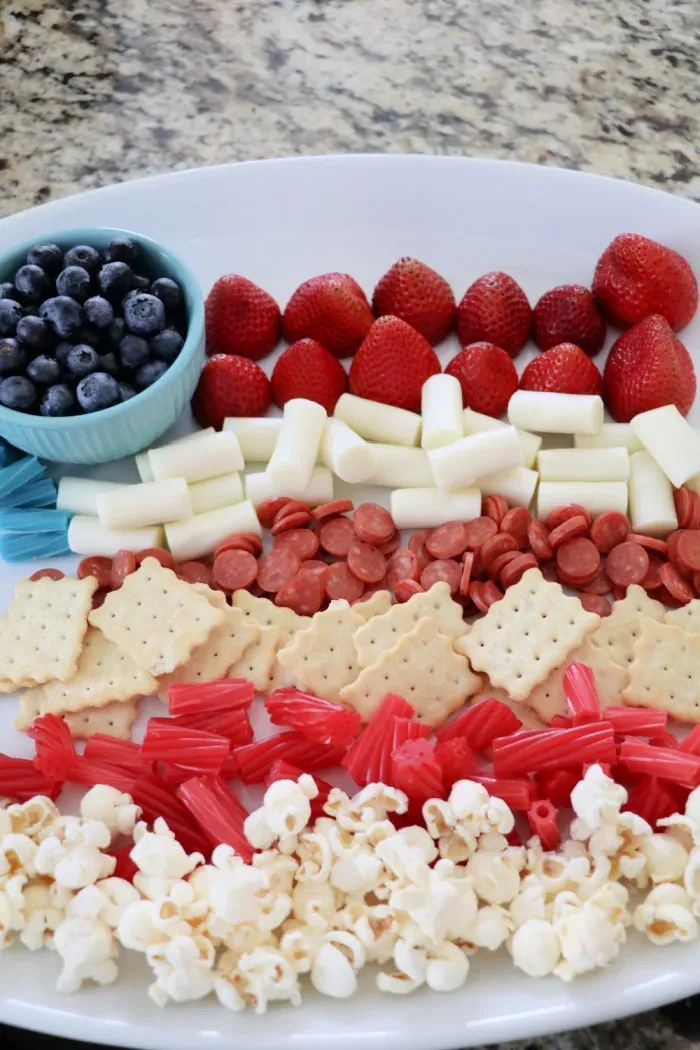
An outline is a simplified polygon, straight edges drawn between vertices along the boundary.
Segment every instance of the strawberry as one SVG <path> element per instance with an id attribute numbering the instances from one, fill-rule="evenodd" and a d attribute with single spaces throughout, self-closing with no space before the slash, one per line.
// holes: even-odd
<path id="1" fill-rule="evenodd" d="M 609 321 L 622 329 L 631 327 L 650 315 L 659 314 L 665 318 L 674 331 L 679 331 L 689 323 L 696 311 L 698 303 L 698 288 L 696 279 L 687 261 L 677 252 L 639 234 L 626 233 L 616 236 L 600 257 L 596 266 L 592 289 Z"/>
<path id="2" fill-rule="evenodd" d="M 318 402 L 331 414 L 339 397 L 347 390 L 348 376 L 339 361 L 314 339 L 306 338 L 294 343 L 283 352 L 274 366 L 271 380 L 273 401 L 281 408 L 291 398 L 304 398 Z"/>
<path id="3" fill-rule="evenodd" d="M 217 280 L 208 294 L 205 305 L 206 341 L 208 354 L 228 353 L 257 360 L 273 350 L 279 341 L 281 329 L 281 317 L 278 305 L 268 293 L 243 276 L 237 275 L 226 275 Z"/>
<path id="4" fill-rule="evenodd" d="M 592 358 L 600 351 L 605 340 L 606 324 L 597 307 L 592 293 L 582 285 L 563 285 L 551 289 L 540 298 L 533 311 L 533 336 L 538 347 L 545 351 L 564 343 L 574 343 Z"/>
<path id="5" fill-rule="evenodd" d="M 487 342 L 477 342 L 461 350 L 446 366 L 445 372 L 457 378 L 461 384 L 464 406 L 474 410 L 498 418 L 505 413 L 511 396 L 518 389 L 518 376 L 514 365 L 508 354 L 495 344 Z"/>
<path id="6" fill-rule="evenodd" d="M 515 357 L 525 344 L 530 331 L 532 312 L 524 292 L 513 278 L 503 272 L 491 272 L 482 276 L 468 288 L 457 309 L 456 324 L 457 334 L 463 346 L 482 341 L 491 342 L 505 350 L 511 357 Z"/>
<path id="7" fill-rule="evenodd" d="M 520 379 L 520 389 L 573 394 L 602 394 L 603 381 L 599 370 L 581 348 L 571 343 L 565 343 L 544 352 L 528 364 L 524 370 Z"/>
<path id="8" fill-rule="evenodd" d="M 271 404 L 271 386 L 269 380 L 259 365 L 247 358 L 238 355 L 218 354 L 208 359 L 203 368 L 192 401 L 193 414 L 201 427 L 213 426 L 220 430 L 226 416 L 263 416 Z"/>
<path id="9" fill-rule="evenodd" d="M 675 404 L 682 415 L 688 415 L 695 396 L 696 380 L 692 360 L 685 346 L 674 334 L 667 319 L 657 314 L 646 318 L 618 338 L 611 350 L 604 369 L 604 387 L 607 406 L 614 419 L 626 423 L 636 414 L 668 404 Z"/>
<path id="10" fill-rule="evenodd" d="M 349 373 L 350 389 L 355 395 L 420 413 L 422 384 L 431 376 L 441 371 L 439 360 L 429 342 L 419 333 L 405 322 L 390 315 L 375 320 L 353 361 Z"/>
<path id="11" fill-rule="evenodd" d="M 308 280 L 299 286 L 289 301 L 283 315 L 283 329 L 285 337 L 291 344 L 305 337 L 313 338 L 337 357 L 351 356 L 359 347 L 375 319 L 362 289 L 351 276 L 341 273 L 328 273 Z"/>
<path id="12" fill-rule="evenodd" d="M 456 306 L 453 293 L 447 281 L 424 263 L 409 257 L 403 257 L 396 262 L 379 281 L 374 291 L 372 306 L 377 317 L 389 314 L 396 316 L 408 323 L 434 345 L 445 339 L 449 333 L 453 323 Z"/>

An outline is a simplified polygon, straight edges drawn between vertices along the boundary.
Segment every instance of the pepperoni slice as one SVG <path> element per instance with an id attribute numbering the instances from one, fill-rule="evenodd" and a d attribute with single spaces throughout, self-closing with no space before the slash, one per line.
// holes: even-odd
<path id="1" fill-rule="evenodd" d="M 564 542 L 557 548 L 556 555 L 557 571 L 561 573 L 576 586 L 581 586 L 591 581 L 599 571 L 601 562 L 599 550 L 591 540 L 583 536 L 578 536 Z M 608 558 L 607 571 L 611 578 L 615 582 L 610 570 Z"/>
<path id="2" fill-rule="evenodd" d="M 312 519 L 319 521 L 325 518 L 345 513 L 354 509 L 354 504 L 352 500 L 348 499 L 339 499 L 320 505 L 311 511 Z"/>
<path id="3" fill-rule="evenodd" d="M 525 572 L 532 568 L 538 568 L 538 563 L 536 557 L 530 553 L 520 553 L 503 567 L 500 574 L 500 581 L 504 590 L 520 581 Z"/>
<path id="4" fill-rule="evenodd" d="M 700 573 L 696 573 L 693 577 L 693 585 L 696 591 L 700 596 Z"/>
<path id="5" fill-rule="evenodd" d="M 330 567 L 328 563 L 324 562 L 319 559 L 312 559 L 314 558 L 303 561 L 299 569 L 299 573 L 308 572 L 312 574 L 320 576 L 324 578 Z"/>
<path id="6" fill-rule="evenodd" d="M 666 563 L 659 569 L 659 575 L 663 585 L 674 599 L 683 605 L 694 598 L 694 592 L 689 584 L 683 577 L 676 566 L 670 563 Z"/>
<path id="7" fill-rule="evenodd" d="M 482 502 L 482 515 L 492 519 L 496 524 L 499 529 L 502 521 L 508 510 L 508 505 L 506 499 L 500 494 L 493 494 L 485 498 Z"/>
<path id="8" fill-rule="evenodd" d="M 491 561 L 488 570 L 489 576 L 494 579 L 499 578 L 503 568 L 516 558 L 520 556 L 521 552 L 518 549 L 506 551 L 499 555 Z"/>
<path id="9" fill-rule="evenodd" d="M 111 575 L 112 561 L 109 557 L 95 556 L 91 556 L 81 560 L 77 568 L 77 577 L 81 580 L 89 576 L 94 576 L 98 582 L 98 588 L 103 589 L 109 589 L 111 585 Z"/>
<path id="10" fill-rule="evenodd" d="M 189 583 L 199 583 L 210 584 L 210 570 L 208 566 L 200 561 L 192 560 L 176 564 L 175 569 L 176 575 L 181 579 Z"/>
<path id="11" fill-rule="evenodd" d="M 481 548 L 486 542 L 495 537 L 498 531 L 498 527 L 495 521 L 491 518 L 487 516 L 480 516 L 467 523 L 464 527 L 465 533 L 465 543 L 462 549 L 477 550 Z"/>
<path id="12" fill-rule="evenodd" d="M 350 519 L 343 517 L 334 517 L 322 522 L 318 532 L 321 547 L 328 553 L 336 557 L 346 557 L 350 549 L 356 541 L 356 534 Z"/>
<path id="13" fill-rule="evenodd" d="M 307 501 L 290 499 L 277 511 L 274 520 L 273 525 L 277 523 L 289 515 L 299 513 L 305 513 L 310 515 L 310 505 Z"/>
<path id="14" fill-rule="evenodd" d="M 274 602 L 276 606 L 290 608 L 299 615 L 306 616 L 312 616 L 320 610 L 325 596 L 324 581 L 322 577 L 306 572 L 300 571 L 290 580 L 281 587 L 275 596 Z"/>
<path id="15" fill-rule="evenodd" d="M 308 525 L 311 521 L 311 516 L 309 512 L 301 510 L 288 514 L 276 519 L 270 531 L 273 536 L 276 536 L 283 532 L 295 529 L 295 530 Z"/>
<path id="16" fill-rule="evenodd" d="M 376 584 L 385 577 L 387 569 L 387 561 L 379 549 L 366 543 L 360 542 L 354 544 L 348 553 L 347 560 L 348 567 L 353 574 L 365 584 Z"/>
<path id="17" fill-rule="evenodd" d="M 626 541 L 614 547 L 607 557 L 606 568 L 608 574 L 613 583 L 619 586 L 628 587 L 633 584 L 640 584 L 647 574 L 649 567 L 649 556 L 646 550 L 636 543 Z"/>
<path id="18" fill-rule="evenodd" d="M 559 525 L 552 529 L 549 535 L 549 542 L 551 549 L 556 550 L 562 543 L 583 535 L 588 529 L 588 524 L 584 515 L 576 515 L 566 520 Z"/>
<path id="19" fill-rule="evenodd" d="M 405 603 L 416 594 L 420 593 L 424 593 L 424 589 L 418 582 L 411 580 L 403 580 L 398 582 L 394 590 L 394 595 L 398 603 Z"/>
<path id="20" fill-rule="evenodd" d="M 238 549 L 233 549 L 222 552 L 215 558 L 212 570 L 212 581 L 216 587 L 224 591 L 229 592 L 240 589 L 246 589 L 256 580 L 258 564 L 254 556 L 247 551 Z"/>
<path id="21" fill-rule="evenodd" d="M 649 551 L 655 552 L 665 557 L 668 553 L 668 543 L 658 538 L 630 532 L 626 538 L 629 542 L 635 542 Z"/>
<path id="22" fill-rule="evenodd" d="M 419 579 L 421 570 L 417 556 L 408 548 L 400 548 L 390 557 L 387 567 L 387 586 L 394 591 L 396 585 L 399 581 L 408 579 L 416 581 Z"/>
<path id="23" fill-rule="evenodd" d="M 584 593 L 579 595 L 579 599 L 583 608 L 589 612 L 595 613 L 602 617 L 606 617 L 610 615 L 612 611 L 611 603 L 603 596 L 591 593 Z"/>
<path id="24" fill-rule="evenodd" d="M 319 548 L 320 542 L 316 533 L 308 529 L 291 529 L 276 535 L 273 544 L 273 549 L 283 548 L 290 549 L 303 561 L 314 557 Z"/>
<path id="25" fill-rule="evenodd" d="M 503 598 L 503 593 L 493 580 L 488 580 L 482 584 L 480 593 L 482 602 L 488 609 L 493 604 Z"/>
<path id="26" fill-rule="evenodd" d="M 549 540 L 549 531 L 544 522 L 533 519 L 528 525 L 527 535 L 530 548 L 538 560 L 550 560 L 553 556 L 553 550 Z"/>
<path id="27" fill-rule="evenodd" d="M 430 534 L 431 530 L 427 529 L 422 529 L 412 534 L 408 541 L 408 548 L 415 554 L 417 558 L 421 569 L 431 562 L 432 557 L 429 553 L 426 546 L 426 542 Z"/>
<path id="28" fill-rule="evenodd" d="M 700 571 L 700 531 L 694 529 L 685 531 L 679 538 L 677 546 L 677 560 L 679 568 L 686 572 L 694 573 Z"/>
<path id="29" fill-rule="evenodd" d="M 287 497 L 277 497 L 263 501 L 257 509 L 257 515 L 261 525 L 265 528 L 270 529 L 274 522 L 277 513 L 286 505 L 292 502 L 291 498 Z"/>
<path id="30" fill-rule="evenodd" d="M 458 594 L 462 573 L 461 567 L 455 561 L 439 559 L 432 562 L 422 570 L 420 580 L 421 586 L 428 591 L 435 583 L 443 581 L 448 583 L 452 595 Z"/>
<path id="31" fill-rule="evenodd" d="M 694 530 L 700 528 L 700 496 L 696 493 L 692 492 L 693 504 L 692 512 L 689 519 L 688 528 Z"/>
<path id="32" fill-rule="evenodd" d="M 136 557 L 133 552 L 125 550 L 119 550 L 113 559 L 110 572 L 110 586 L 112 590 L 120 589 L 124 580 L 128 575 L 136 571 L 137 567 Z"/>
<path id="33" fill-rule="evenodd" d="M 275 593 L 298 573 L 302 560 L 290 549 L 278 548 L 263 554 L 258 563 L 257 581 L 262 590 L 271 593 Z"/>
<path id="34" fill-rule="evenodd" d="M 236 533 L 224 538 L 217 546 L 214 551 L 214 557 L 227 550 L 237 549 L 246 551 L 252 555 L 259 554 L 262 548 L 259 551 L 256 546 L 252 541 L 249 534 Z"/>
<path id="35" fill-rule="evenodd" d="M 484 543 L 479 549 L 479 557 L 484 568 L 489 571 L 491 565 L 495 558 L 504 553 L 518 551 L 518 544 L 515 538 L 511 535 L 507 533 L 498 533 Z"/>
<path id="36" fill-rule="evenodd" d="M 665 563 L 663 559 L 652 552 L 649 555 L 649 568 L 646 575 L 640 584 L 645 590 L 650 591 L 656 590 L 662 586 L 662 581 L 660 575 L 660 568 Z"/>
<path id="37" fill-rule="evenodd" d="M 175 561 L 174 557 L 169 551 L 156 547 L 151 547 L 141 550 L 135 554 L 137 563 L 139 567 L 146 558 L 155 558 L 164 568 L 174 569 Z"/>
<path id="38" fill-rule="evenodd" d="M 401 542 L 401 534 L 399 530 L 396 530 L 394 535 L 387 541 L 381 544 L 377 545 L 378 549 L 387 557 L 391 556 L 398 548 Z"/>
<path id="39" fill-rule="evenodd" d="M 472 581 L 469 588 L 469 597 L 481 614 L 486 614 L 488 611 L 489 605 L 483 600 L 482 591 L 485 584 L 478 581 Z"/>
<path id="40" fill-rule="evenodd" d="M 554 508 L 550 513 L 546 522 L 548 528 L 553 529 L 557 527 L 570 518 L 575 516 L 582 515 L 586 518 L 589 526 L 591 523 L 591 516 L 585 508 L 577 504 L 566 504 Z"/>
<path id="41" fill-rule="evenodd" d="M 674 490 L 673 496 L 676 513 L 678 520 L 679 527 L 683 529 L 688 528 L 694 509 L 693 493 L 688 489 L 682 487 Z"/>
<path id="42" fill-rule="evenodd" d="M 468 538 L 471 523 L 466 526 L 459 521 L 449 521 L 435 528 L 428 537 L 425 544 L 428 552 L 434 559 L 446 559 L 459 557 L 470 544 Z M 495 524 L 489 519 L 476 519 L 476 521 L 488 521 L 490 527 L 495 531 Z"/>
<path id="43" fill-rule="evenodd" d="M 546 563 L 540 567 L 544 579 L 548 582 L 558 582 L 558 575 L 555 564 L 550 562 L 551 563 Z"/>
<path id="44" fill-rule="evenodd" d="M 99 589 L 93 593 L 92 600 L 92 610 L 100 608 L 103 604 L 110 591 L 107 589 Z M 34 577 L 30 577 L 32 580 Z"/>
<path id="45" fill-rule="evenodd" d="M 667 551 L 669 560 L 675 563 L 677 560 L 677 549 L 680 538 L 686 530 L 682 529 L 677 529 L 668 534 L 666 538 L 668 551 Z"/>
<path id="46" fill-rule="evenodd" d="M 611 592 L 613 584 L 603 566 L 598 571 L 593 579 L 588 583 L 584 585 L 582 589 L 589 594 L 601 596 L 605 595 Z"/>
<path id="47" fill-rule="evenodd" d="M 528 527 L 531 520 L 531 516 L 528 510 L 523 507 L 514 507 L 507 512 L 502 521 L 500 527 L 500 531 L 506 533 L 513 535 L 517 542 L 519 547 L 524 550 L 528 545 Z"/>
<path id="48" fill-rule="evenodd" d="M 325 593 L 330 600 L 344 599 L 351 602 L 361 597 L 364 591 L 364 583 L 352 573 L 345 562 L 339 562 L 330 566 L 324 580 Z"/>
<path id="49" fill-rule="evenodd" d="M 391 515 L 386 509 L 375 503 L 368 502 L 359 505 L 355 510 L 353 518 L 353 525 L 357 538 L 366 543 L 376 545 L 389 541 L 397 529 Z"/>
<path id="50" fill-rule="evenodd" d="M 48 578 L 57 581 L 64 578 L 65 574 L 60 570 L 51 567 L 46 567 L 37 571 L 28 578 L 32 581 L 35 581 L 44 578 Z"/>
<path id="51" fill-rule="evenodd" d="M 468 597 L 472 570 L 475 557 L 475 553 L 467 551 L 464 556 L 462 566 L 462 571 L 459 589 L 459 594 L 464 597 Z"/>
<path id="52" fill-rule="evenodd" d="M 590 537 L 601 553 L 607 553 L 617 545 L 625 540 L 630 530 L 630 521 L 622 512 L 610 511 L 602 514 L 595 518 L 590 527 Z"/>

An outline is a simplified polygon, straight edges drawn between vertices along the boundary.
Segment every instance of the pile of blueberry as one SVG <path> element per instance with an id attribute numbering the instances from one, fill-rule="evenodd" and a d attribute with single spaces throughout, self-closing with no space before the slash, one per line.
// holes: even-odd
<path id="1" fill-rule="evenodd" d="M 159 379 L 180 353 L 188 327 L 182 289 L 170 278 L 157 276 L 141 245 L 124 236 L 111 241 L 100 251 L 88 245 L 77 245 L 65 251 L 55 244 L 45 243 L 32 247 L 11 281 L 0 282 L 0 405 L 19 411 L 53 417 L 95 412 L 127 400 Z"/>

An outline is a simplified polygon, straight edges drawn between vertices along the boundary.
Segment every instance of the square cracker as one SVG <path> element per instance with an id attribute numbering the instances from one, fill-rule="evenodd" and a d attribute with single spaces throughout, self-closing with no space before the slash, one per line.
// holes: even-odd
<path id="1" fill-rule="evenodd" d="M 393 605 L 387 612 L 370 620 L 359 627 L 354 639 L 358 661 L 361 667 L 367 667 L 374 663 L 381 652 L 394 646 L 401 635 L 411 631 L 422 617 L 428 617 L 435 622 L 440 633 L 454 641 L 469 631 L 469 625 L 463 620 L 463 607 L 452 599 L 449 586 L 445 581 L 438 581 L 427 591 L 413 596 L 405 603 Z"/>
<path id="2" fill-rule="evenodd" d="M 549 723 L 556 714 L 569 714 L 563 686 L 564 673 L 570 663 L 579 662 L 590 667 L 594 674 L 599 701 L 601 708 L 623 704 L 622 693 L 629 681 L 628 669 L 614 662 L 608 655 L 606 650 L 595 646 L 589 634 L 580 648 L 569 654 L 564 664 L 552 671 L 548 678 L 534 689 L 528 698 L 527 704 L 531 706 L 543 722 Z"/>
<path id="3" fill-rule="evenodd" d="M 159 680 L 158 693 L 162 700 L 167 700 L 169 686 L 176 683 L 201 681 L 202 682 L 214 681 L 227 677 L 232 666 L 236 664 L 257 638 L 261 628 L 248 620 L 241 609 L 229 607 L 225 601 L 225 597 L 221 595 L 224 600 L 223 622 L 212 630 L 207 639 L 193 650 L 188 661 L 169 674 L 162 676 Z"/>
<path id="4" fill-rule="evenodd" d="M 357 678 L 360 670 L 356 655 L 353 637 L 358 629 L 364 622 L 362 617 L 343 599 L 331 603 L 328 609 L 313 616 L 309 627 L 296 633 L 288 645 L 277 653 L 279 666 L 292 671 L 299 686 L 329 701 L 340 702 L 342 690 Z"/>
<path id="5" fill-rule="evenodd" d="M 379 616 L 387 612 L 392 608 L 393 602 L 391 594 L 388 590 L 375 591 L 368 599 L 358 601 L 353 604 L 353 610 L 361 616 L 367 621 L 374 617 Z"/>
<path id="6" fill-rule="evenodd" d="M 156 676 L 170 673 L 188 661 L 193 650 L 204 643 L 213 629 L 224 622 L 224 611 L 213 606 L 205 595 L 195 591 L 191 585 L 179 579 L 172 570 L 165 568 L 155 558 L 146 558 L 137 571 L 125 577 L 121 588 L 108 594 L 102 606 L 90 613 L 89 622 L 97 627 L 141 668 Z"/>
<path id="7" fill-rule="evenodd" d="M 290 639 L 295 632 L 309 626 L 312 618 L 299 615 L 289 608 L 277 606 L 270 600 L 266 598 L 256 597 L 246 590 L 242 589 L 233 592 L 232 599 L 232 605 L 243 610 L 246 616 L 262 626 L 274 626 L 282 628 L 284 645 Z"/>
<path id="8" fill-rule="evenodd" d="M 680 627 L 648 618 L 641 618 L 639 636 L 634 645 L 634 658 L 629 667 L 629 683 L 622 695 L 625 704 L 667 710 L 671 717 L 681 722 L 700 723 L 700 634 L 686 632 Z"/>
<path id="9" fill-rule="evenodd" d="M 97 587 L 97 578 L 89 576 L 82 580 L 67 576 L 57 581 L 45 576 L 35 581 L 26 579 L 19 581 L 7 614 L 0 625 L 0 677 L 10 683 L 29 682 L 37 685 L 55 679 L 66 681 L 75 675 L 92 605 L 92 596 Z"/>
<path id="10" fill-rule="evenodd" d="M 687 632 L 692 633 L 700 633 L 700 599 L 693 599 L 685 605 L 678 608 L 667 611 L 665 615 L 665 623 L 678 626 Z"/>
<path id="11" fill-rule="evenodd" d="M 241 658 L 229 668 L 227 677 L 234 678 L 244 678 L 253 683 L 256 692 L 266 694 L 269 688 L 270 680 L 276 661 L 276 655 L 278 648 L 282 645 L 284 637 L 284 630 L 277 626 L 257 626 L 258 633 L 256 639 L 246 649 Z M 248 618 L 247 623 L 254 627 L 253 621 Z"/>
<path id="12" fill-rule="evenodd" d="M 433 725 L 441 724 L 451 713 L 463 705 L 467 698 L 481 688 L 482 679 L 470 670 L 467 659 L 453 650 L 451 640 L 439 631 L 435 621 L 425 616 L 409 632 L 401 635 L 393 647 L 382 652 L 374 664 L 363 669 L 355 681 L 341 690 L 339 698 L 358 710 L 363 720 L 368 721 L 376 711 L 386 692 L 394 692 L 404 697 L 413 708 L 417 718 Z"/>
<path id="13" fill-rule="evenodd" d="M 591 636 L 592 644 L 604 650 L 610 659 L 622 667 L 628 667 L 634 657 L 633 649 L 640 632 L 640 619 L 644 617 L 663 622 L 667 610 L 664 605 L 650 597 L 644 589 L 637 585 L 630 585 L 625 598 L 614 602 L 611 615 L 603 618 L 598 628 Z"/>
<path id="14" fill-rule="evenodd" d="M 518 583 L 508 589 L 502 599 L 491 606 L 485 616 L 475 622 L 470 633 L 455 643 L 456 650 L 467 655 L 473 668 L 486 673 L 493 684 L 505 689 L 512 699 L 522 701 L 527 699 L 534 688 L 546 679 L 552 670 L 565 662 L 569 653 L 578 648 L 586 635 L 598 626 L 601 617 L 584 610 L 577 598 L 567 596 L 559 584 L 546 581 L 539 570 L 534 568 L 527 571 Z"/>
<path id="15" fill-rule="evenodd" d="M 114 702 L 98 708 L 87 708 L 78 712 L 67 712 L 62 716 L 69 727 L 73 739 L 87 740 L 96 734 L 127 740 L 131 738 L 131 730 L 138 717 L 138 700 L 134 699 L 127 701 Z"/>

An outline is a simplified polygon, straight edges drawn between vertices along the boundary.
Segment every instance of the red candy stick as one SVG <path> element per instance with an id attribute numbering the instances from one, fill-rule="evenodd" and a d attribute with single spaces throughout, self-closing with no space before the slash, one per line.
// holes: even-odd
<path id="1" fill-rule="evenodd" d="M 131 772 L 135 777 L 147 774 L 151 771 L 152 764 L 143 754 L 139 745 L 130 740 L 121 740 L 101 734 L 95 734 L 86 743 L 84 753 L 85 757 L 96 762 L 105 762 L 112 766 Z"/>
<path id="2" fill-rule="evenodd" d="M 229 711 L 217 711 L 196 713 L 180 715 L 163 721 L 175 724 L 186 729 L 196 729 L 227 738 L 232 746 L 237 747 L 253 742 L 253 732 L 247 712 L 244 708 L 233 708 Z M 161 721 L 155 719 L 151 721 Z"/>
<path id="3" fill-rule="evenodd" d="M 404 792 L 412 804 L 421 805 L 430 798 L 443 797 L 444 789 L 442 770 L 435 753 L 435 745 L 424 739 L 406 740 L 401 746 L 393 751 L 393 785 Z"/>
<path id="4" fill-rule="evenodd" d="M 667 717 L 667 711 L 640 708 L 617 706 L 610 706 L 605 709 L 605 719 L 611 723 L 616 733 L 621 736 L 639 736 L 654 739 L 663 738 L 666 729 Z"/>
<path id="5" fill-rule="evenodd" d="M 343 706 L 295 689 L 277 689 L 266 699 L 265 706 L 273 724 L 298 730 L 307 739 L 334 746 L 347 746 L 360 731 L 361 720 L 358 712 Z"/>
<path id="6" fill-rule="evenodd" d="M 537 786 L 533 781 L 526 779 L 507 778 L 479 775 L 475 774 L 468 778 L 483 785 L 491 796 L 500 798 L 508 805 L 511 810 L 527 811 L 537 796 Z"/>
<path id="7" fill-rule="evenodd" d="M 241 780 L 247 784 L 262 782 L 274 762 L 279 758 L 283 758 L 293 764 L 309 770 L 337 765 L 345 755 L 345 747 L 335 747 L 310 741 L 296 731 L 290 731 L 234 749 L 234 755 L 240 767 Z"/>
<path id="8" fill-rule="evenodd" d="M 171 685 L 168 690 L 170 715 L 180 715 L 206 711 L 229 710 L 233 708 L 248 708 L 252 702 L 255 690 L 251 682 L 241 678 L 205 683 L 180 683 Z"/>
<path id="9" fill-rule="evenodd" d="M 533 803 L 527 813 L 527 818 L 533 833 L 539 837 L 543 848 L 548 851 L 555 849 L 561 841 L 561 835 L 557 822 L 558 813 L 556 807 L 548 800 L 540 800 Z"/>
<path id="10" fill-rule="evenodd" d="M 571 792 L 581 778 L 581 773 L 577 770 L 556 770 L 546 773 L 538 774 L 536 779 L 542 796 L 552 802 L 555 807 L 570 807 L 570 800 Z"/>
<path id="11" fill-rule="evenodd" d="M 700 757 L 667 748 L 654 746 L 638 740 L 628 738 L 623 741 L 620 751 L 620 761 L 633 773 L 646 774 L 676 783 L 697 787 L 700 783 Z"/>
<path id="12" fill-rule="evenodd" d="M 488 697 L 470 707 L 456 718 L 440 726 L 435 732 L 436 739 L 441 742 L 458 737 L 464 737 L 473 751 L 478 752 L 488 747 L 496 737 L 505 736 L 514 733 L 522 727 L 522 723 L 508 706 L 497 699 Z"/>
<path id="13" fill-rule="evenodd" d="M 528 738 L 524 733 L 494 740 L 493 746 L 494 758 L 494 770 L 497 777 L 511 777 L 533 772 L 575 767 L 584 763 L 607 762 L 613 764 L 616 758 L 613 726 L 605 722 L 595 722 L 567 729 L 545 731 Z"/>
<path id="14" fill-rule="evenodd" d="M 644 819 L 655 829 L 659 820 L 683 810 L 685 801 L 686 793 L 676 785 L 672 785 L 654 777 L 645 775 L 641 777 L 629 793 L 628 800 L 623 809 L 636 814 Z"/>
<path id="15" fill-rule="evenodd" d="M 89 788 L 101 784 L 105 784 L 125 793 L 131 794 L 134 781 L 134 774 L 128 770 L 112 766 L 105 762 L 88 759 L 82 756 L 76 756 L 66 777 L 66 782 L 82 785 Z"/>
<path id="16" fill-rule="evenodd" d="M 700 756 L 700 725 L 694 727 L 686 737 L 679 745 L 679 750 L 685 753 Z"/>
<path id="17" fill-rule="evenodd" d="M 383 750 L 387 746 L 390 754 L 393 749 L 393 725 L 396 718 L 412 719 L 414 712 L 407 700 L 397 694 L 387 693 L 365 729 L 349 748 L 342 760 L 341 764 L 360 787 L 380 780 L 379 772 L 381 767 Z"/>
<path id="18" fill-rule="evenodd" d="M 435 756 L 440 765 L 442 770 L 444 787 L 446 791 L 450 790 L 454 783 L 463 779 L 470 779 L 476 768 L 476 759 L 465 737 L 456 737 L 452 739 L 435 743 Z"/>
<path id="19" fill-rule="evenodd" d="M 32 760 L 11 757 L 0 753 L 0 795 L 21 802 L 27 801 L 37 795 L 43 795 L 55 799 L 61 790 L 61 783 L 49 780 L 46 776 L 37 769 Z"/>
<path id="20" fill-rule="evenodd" d="M 50 781 L 64 781 L 76 756 L 69 726 L 60 716 L 50 713 L 36 718 L 27 732 L 28 736 L 34 740 L 36 752 L 34 766 Z"/>
<path id="21" fill-rule="evenodd" d="M 601 720 L 601 714 L 594 673 L 591 668 L 584 664 L 578 662 L 574 662 L 566 668 L 563 680 L 563 687 L 574 726 Z"/>
<path id="22" fill-rule="evenodd" d="M 178 788 L 177 795 L 190 812 L 212 846 L 224 843 L 230 846 L 249 864 L 255 852 L 248 842 L 243 831 L 243 825 L 248 812 L 231 792 L 223 781 L 213 777 L 190 778 Z"/>
<path id="23" fill-rule="evenodd" d="M 218 772 L 230 749 L 230 742 L 227 738 L 207 731 L 185 727 L 176 723 L 170 719 L 149 719 L 142 747 L 143 754 L 151 761 L 160 761 L 177 764 L 197 772 L 214 774 Z"/>

